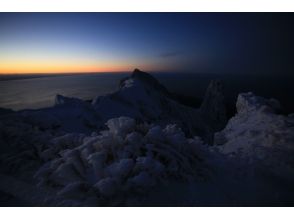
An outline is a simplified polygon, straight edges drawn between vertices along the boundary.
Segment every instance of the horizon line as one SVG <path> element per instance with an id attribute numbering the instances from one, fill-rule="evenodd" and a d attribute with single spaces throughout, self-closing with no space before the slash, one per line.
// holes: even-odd
<path id="1" fill-rule="evenodd" d="M 0 71 L 0 75 L 16 75 L 29 74 L 33 74 L 31 75 L 36 74 L 77 74 L 94 73 L 118 73 L 133 72 L 131 71 L 93 71 L 89 72 L 85 71 L 86 72 L 24 72 L 18 73 L 20 72 L 12 73 L 1 73 Z"/>
<path id="2" fill-rule="evenodd" d="M 112 71 L 90 71 L 68 72 L 16 72 L 14 73 L 0 72 L 0 75 L 19 75 L 28 74 L 26 75 L 32 74 L 30 75 L 45 74 L 49 75 L 52 74 L 88 74 L 105 73 L 111 73 L 115 74 L 126 73 L 132 73 L 135 69 L 139 69 L 137 68 L 135 68 L 131 70 Z M 140 68 L 141 71 L 151 73 L 170 73 L 179 72 L 177 71 L 161 71 L 145 70 L 141 70 Z"/>

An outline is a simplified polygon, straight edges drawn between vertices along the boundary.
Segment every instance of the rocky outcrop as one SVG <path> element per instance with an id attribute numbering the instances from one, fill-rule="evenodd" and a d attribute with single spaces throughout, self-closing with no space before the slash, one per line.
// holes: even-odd
<path id="1" fill-rule="evenodd" d="M 220 80 L 213 80 L 209 85 L 206 91 L 204 99 L 202 104 L 200 108 L 201 113 L 213 131 L 218 131 L 225 127 L 226 122 L 227 124 L 226 110 L 223 85 Z"/>
<path id="2" fill-rule="evenodd" d="M 280 105 L 278 101 L 273 99 L 267 99 L 256 96 L 252 93 L 244 93 L 239 94 L 236 106 L 237 108 L 237 114 L 231 119 L 223 130 L 215 134 L 214 142 L 218 150 L 222 152 L 223 154 L 249 161 L 253 164 L 261 164 L 269 166 L 268 170 L 271 170 L 278 175 L 282 175 L 284 172 L 287 178 L 294 176 L 294 161 L 293 157 L 294 151 L 294 115 L 292 114 L 287 116 L 275 114 L 275 110 L 280 108 Z"/>

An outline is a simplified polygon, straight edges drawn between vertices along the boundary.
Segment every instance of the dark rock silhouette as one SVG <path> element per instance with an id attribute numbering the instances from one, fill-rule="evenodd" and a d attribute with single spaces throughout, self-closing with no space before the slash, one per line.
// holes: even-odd
<path id="1" fill-rule="evenodd" d="M 209 85 L 206 91 L 204 99 L 202 104 L 200 108 L 201 113 L 209 124 L 213 131 L 217 131 L 221 130 L 225 126 L 227 122 L 226 109 L 224 94 L 224 90 L 223 85 L 220 80 L 213 80 Z"/>
<path id="2" fill-rule="evenodd" d="M 133 72 L 131 76 L 125 78 L 120 81 L 120 87 L 123 85 L 126 80 L 130 79 L 139 80 L 142 82 L 143 82 L 149 86 L 153 87 L 153 88 L 162 92 L 166 94 L 164 95 L 170 96 L 170 94 L 168 90 L 161 84 L 158 81 L 158 80 L 148 73 L 142 71 L 136 68 Z"/>

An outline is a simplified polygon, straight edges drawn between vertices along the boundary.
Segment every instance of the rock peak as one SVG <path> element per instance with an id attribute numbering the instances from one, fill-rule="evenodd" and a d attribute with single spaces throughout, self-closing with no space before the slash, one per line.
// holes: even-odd
<path id="1" fill-rule="evenodd" d="M 167 89 L 162 85 L 160 83 L 157 79 L 150 74 L 142 71 L 137 68 L 136 67 L 130 77 L 127 77 L 121 80 L 120 83 L 120 87 L 123 87 L 125 84 L 129 79 L 138 80 L 142 82 L 146 85 L 153 87 L 153 89 L 159 90 L 167 95 L 169 95 L 169 93 Z"/>
<path id="2" fill-rule="evenodd" d="M 222 129 L 225 125 L 227 121 L 226 112 L 223 83 L 219 80 L 212 80 L 209 85 L 206 91 L 204 99 L 200 109 L 202 114 L 208 121 L 208 122 L 216 131 Z"/>
<path id="3" fill-rule="evenodd" d="M 136 68 L 133 72 L 131 76 L 131 78 L 135 78 L 148 82 L 159 83 L 153 76 L 148 73 L 142 71 Z"/>
<path id="4" fill-rule="evenodd" d="M 133 72 L 134 73 L 138 73 L 142 72 L 140 69 L 136 68 L 135 68 Z"/>

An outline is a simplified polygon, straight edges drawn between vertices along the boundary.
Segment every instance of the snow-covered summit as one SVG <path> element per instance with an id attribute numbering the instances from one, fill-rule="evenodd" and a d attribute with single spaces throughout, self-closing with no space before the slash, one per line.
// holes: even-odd
<path id="1" fill-rule="evenodd" d="M 211 132 L 210 126 L 201 115 L 198 109 L 196 109 L 183 105 L 176 101 L 164 86 L 160 84 L 156 78 L 149 74 L 136 69 L 135 69 L 131 76 L 121 80 L 118 91 L 105 96 L 100 96 L 93 100 L 92 104 L 97 113 L 98 113 L 104 122 L 112 118 L 123 116 L 134 118 L 136 120 L 152 122 L 162 125 L 173 123 L 177 124 L 189 134 L 193 135 L 197 134 L 205 138 L 210 135 L 206 134 Z"/>
<path id="2" fill-rule="evenodd" d="M 149 74 L 138 69 L 135 69 L 130 77 L 127 78 L 122 80 L 121 83 L 122 84 L 124 84 L 125 80 L 139 80 L 144 83 L 151 87 L 164 93 L 167 95 L 169 95 L 169 93 L 167 89 L 161 84 L 159 83 L 157 79 L 156 79 L 152 76 Z"/>

